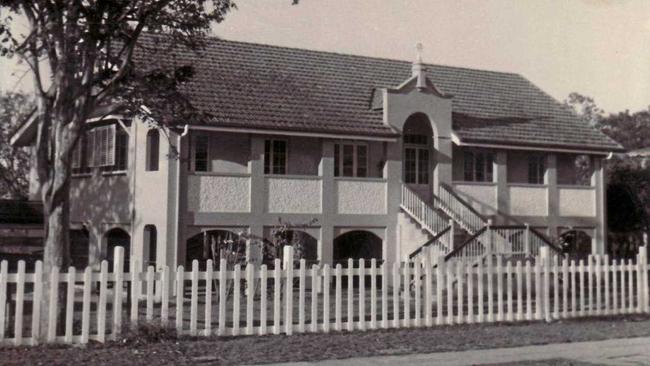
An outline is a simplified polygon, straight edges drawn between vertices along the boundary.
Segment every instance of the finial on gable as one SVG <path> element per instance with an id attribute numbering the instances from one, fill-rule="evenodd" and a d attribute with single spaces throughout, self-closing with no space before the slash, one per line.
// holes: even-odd
<path id="1" fill-rule="evenodd" d="M 422 64 L 422 55 L 423 47 L 422 43 L 417 43 L 416 48 L 417 52 L 417 56 L 415 61 L 412 66 L 412 76 L 417 77 L 417 81 L 416 85 L 418 89 L 422 90 L 422 89 L 426 88 L 426 77 L 425 70 Z"/>

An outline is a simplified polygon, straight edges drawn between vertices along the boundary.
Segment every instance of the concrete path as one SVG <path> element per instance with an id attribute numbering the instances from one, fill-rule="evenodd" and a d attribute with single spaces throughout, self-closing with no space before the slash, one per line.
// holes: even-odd
<path id="1" fill-rule="evenodd" d="M 617 339 L 602 341 L 568 343 L 533 346 L 452 352 L 390 356 L 384 356 L 338 360 L 333 360 L 279 364 L 277 365 L 306 366 L 311 365 L 326 366 L 355 365 L 398 365 L 402 366 L 411 365 L 474 365 L 508 363 L 522 361 L 534 361 L 559 359 L 580 361 L 597 365 L 618 365 L 622 366 L 637 365 L 650 365 L 650 337 L 639 338 Z"/>

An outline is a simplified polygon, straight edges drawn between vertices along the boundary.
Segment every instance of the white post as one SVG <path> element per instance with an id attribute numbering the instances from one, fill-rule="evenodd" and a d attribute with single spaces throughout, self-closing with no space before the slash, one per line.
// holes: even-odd
<path id="1" fill-rule="evenodd" d="M 293 259 L 294 255 L 292 246 L 284 246 L 283 251 L 283 262 L 286 275 L 286 289 L 285 322 L 285 332 L 287 335 L 291 335 L 293 330 Z"/>
<path id="2" fill-rule="evenodd" d="M 542 282 L 543 290 L 543 299 L 542 303 L 543 309 L 543 313 L 546 321 L 549 322 L 551 321 L 550 296 L 550 265 L 551 260 L 548 246 L 540 247 L 540 258 L 542 262 L 543 266 L 543 284 Z"/>

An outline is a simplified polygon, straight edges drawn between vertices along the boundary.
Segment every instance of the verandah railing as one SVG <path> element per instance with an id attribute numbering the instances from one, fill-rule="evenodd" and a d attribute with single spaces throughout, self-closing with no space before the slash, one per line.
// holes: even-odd
<path id="1" fill-rule="evenodd" d="M 430 206 L 405 185 L 403 183 L 402 188 L 401 207 L 415 219 L 428 231 L 435 236 L 437 235 L 448 227 L 448 220 Z"/>
<path id="2" fill-rule="evenodd" d="M 90 340 L 104 341 L 117 338 L 124 327 L 142 322 L 155 322 L 175 328 L 179 334 L 200 335 L 253 335 L 430 326 L 442 324 L 479 323 L 495 321 L 548 320 L 574 317 L 649 312 L 647 250 L 642 247 L 635 262 L 611 260 L 606 256 L 592 256 L 586 261 L 577 262 L 550 256 L 547 249 L 542 248 L 542 260 L 506 262 L 499 256 L 485 264 L 470 265 L 455 261 L 433 265 L 425 258 L 420 261 L 378 265 L 373 259 L 368 267 L 362 259 L 356 267 L 351 260 L 347 267 L 326 265 L 307 268 L 304 260 L 292 261 L 292 248 L 286 248 L 285 262 L 275 261 L 272 267 L 254 265 L 227 267 L 223 261 L 217 270 L 208 262 L 207 271 L 199 271 L 199 263 L 195 261 L 190 272 L 180 266 L 173 272 L 167 267 L 157 273 L 151 266 L 147 270 L 122 273 L 121 268 L 123 250 L 117 248 L 114 272 L 109 273 L 106 261 L 98 273 L 89 268 L 79 274 L 75 271 L 43 273 L 40 263 L 33 273 L 26 273 L 24 262 L 18 265 L 18 273 L 8 273 L 6 260 L 0 267 L 0 343 L 33 344 L 40 342 L 86 343 Z M 57 331 L 58 312 L 55 292 L 48 304 L 47 334 L 45 340 L 39 337 L 41 295 L 44 288 L 58 289 L 60 284 L 65 284 L 64 329 Z M 131 292 L 131 301 L 127 304 L 127 287 Z"/>

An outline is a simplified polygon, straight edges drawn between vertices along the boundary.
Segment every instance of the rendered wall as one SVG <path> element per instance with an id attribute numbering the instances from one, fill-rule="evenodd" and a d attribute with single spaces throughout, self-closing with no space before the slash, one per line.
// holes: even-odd
<path id="1" fill-rule="evenodd" d="M 563 187 L 559 187 L 559 212 L 561 216 L 590 217 L 596 217 L 596 200 L 595 189 L 590 187 L 583 188 L 579 187 L 573 188 Z"/>
<path id="2" fill-rule="evenodd" d="M 386 200 L 386 192 L 387 186 L 386 182 L 380 181 L 350 180 L 336 179 L 336 188 L 337 210 L 338 214 L 373 214 L 375 215 L 387 213 Z"/>
<path id="3" fill-rule="evenodd" d="M 548 215 L 548 191 L 546 187 L 542 187 L 519 185 L 508 185 L 509 206 L 509 210 L 508 214 L 516 216 L 544 216 Z"/>
<path id="4" fill-rule="evenodd" d="M 274 178 L 266 178 L 267 205 L 266 210 L 271 213 L 321 213 L 321 188 L 322 184 L 320 179 L 286 178 L 272 177 Z"/>
<path id="5" fill-rule="evenodd" d="M 188 179 L 187 192 L 188 210 L 195 212 L 248 212 L 250 209 L 250 177 L 234 176 L 200 175 L 189 175 Z"/>

